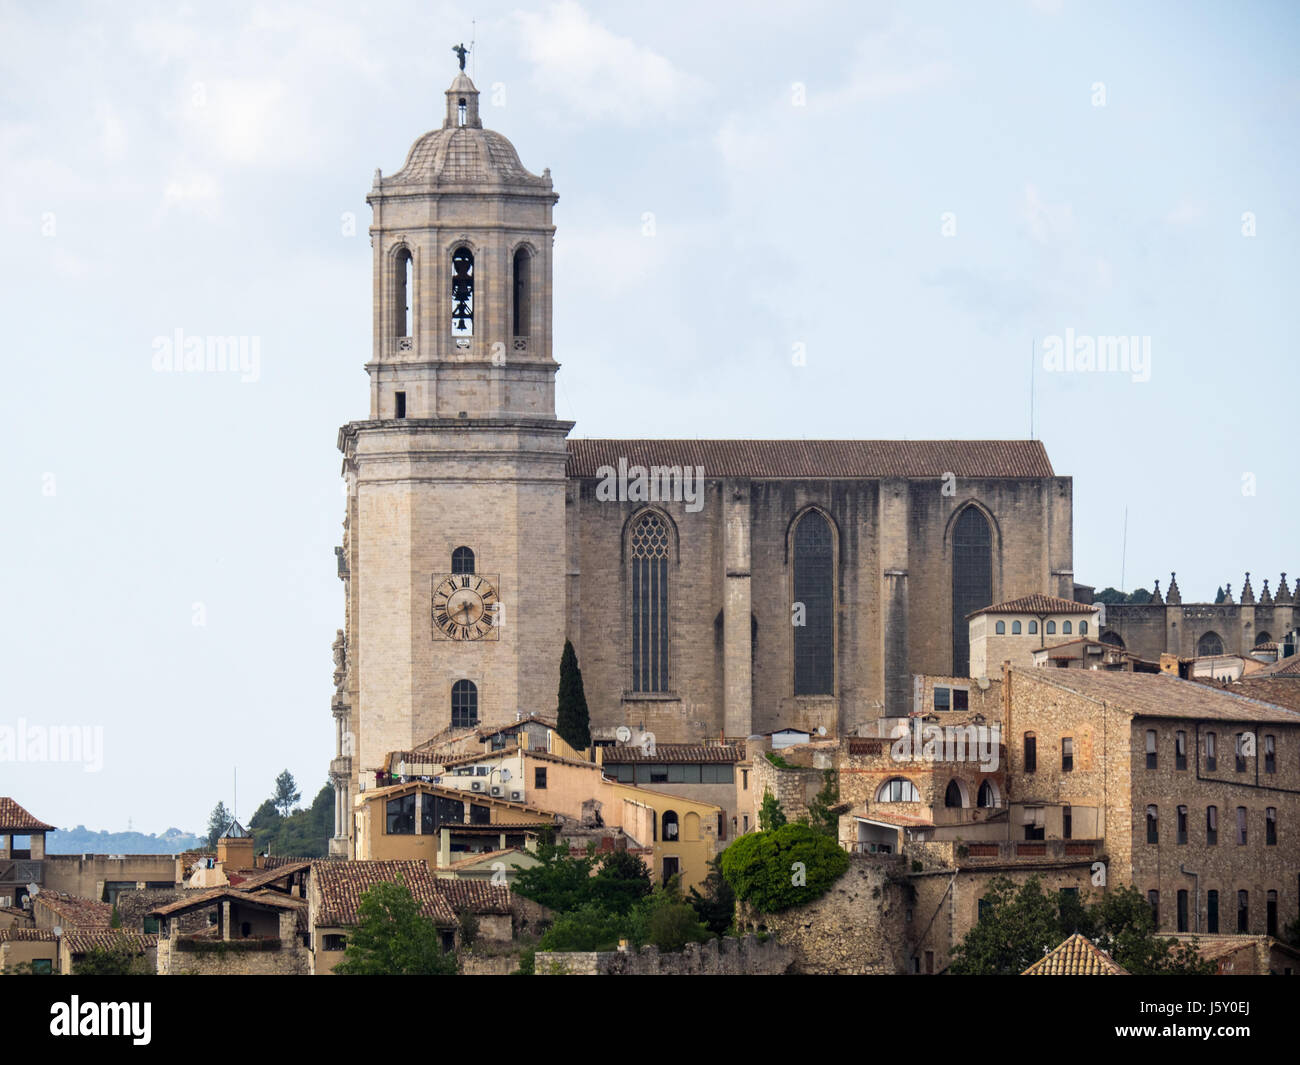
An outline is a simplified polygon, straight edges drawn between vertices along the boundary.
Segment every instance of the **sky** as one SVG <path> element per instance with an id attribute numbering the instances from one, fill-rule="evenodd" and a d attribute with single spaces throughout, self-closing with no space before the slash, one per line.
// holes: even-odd
<path id="1" fill-rule="evenodd" d="M 575 437 L 1027 438 L 1042 439 L 1057 473 L 1073 477 L 1076 581 L 1134 589 L 1177 570 L 1184 601 L 1212 599 L 1219 584 L 1300 578 L 1295 480 L 1300 377 L 1289 337 L 1296 320 L 1300 7 L 1286 3 L 1119 3 L 1030 0 L 972 3 L 423 3 L 0 4 L 0 299 L 7 336 L 1 408 L 12 454 L 0 467 L 5 506 L 0 657 L 7 683 L 0 738 L 75 727 L 86 744 L 79 761 L 0 761 L 0 791 L 56 826 L 201 830 L 218 799 L 247 818 L 288 767 L 309 802 L 334 756 L 331 645 L 345 606 L 334 557 L 343 515 L 337 427 L 368 415 L 371 289 L 367 194 L 376 168 L 394 174 L 419 135 L 440 124 L 457 41 L 466 41 L 486 125 L 509 136 L 529 170 L 551 169 L 556 191 L 555 340 L 558 416 L 576 421 Z M 245 337 L 246 373 L 159 372 L 162 338 Z M 1105 349 L 1123 336 L 1132 357 L 1103 371 L 1060 356 Z"/>

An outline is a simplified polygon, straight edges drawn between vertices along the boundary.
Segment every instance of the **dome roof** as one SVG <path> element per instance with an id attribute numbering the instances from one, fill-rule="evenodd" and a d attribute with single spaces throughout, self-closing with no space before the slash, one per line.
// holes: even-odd
<path id="1" fill-rule="evenodd" d="M 513 145 L 506 137 L 494 131 L 472 126 L 455 126 L 442 128 L 424 134 L 413 145 L 401 170 L 383 180 L 383 185 L 440 184 L 494 184 L 529 185 L 550 188 L 551 179 L 533 174 L 524 168 Z"/>
<path id="2" fill-rule="evenodd" d="M 549 174 L 535 175 L 524 168 L 514 147 L 506 137 L 494 131 L 484 129 L 479 114 L 478 92 L 470 78 L 462 70 L 446 91 L 446 117 L 442 127 L 424 134 L 413 145 L 401 170 L 378 183 L 385 185 L 496 185 L 530 186 L 549 189 L 552 185 Z"/>

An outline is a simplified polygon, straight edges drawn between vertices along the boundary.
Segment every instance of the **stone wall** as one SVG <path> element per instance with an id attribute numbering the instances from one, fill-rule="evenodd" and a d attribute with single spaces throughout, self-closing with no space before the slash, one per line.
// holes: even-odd
<path id="1" fill-rule="evenodd" d="M 654 946 L 643 947 L 639 952 L 538 952 L 535 957 L 535 975 L 781 975 L 788 971 L 792 961 L 791 951 L 774 939 L 761 940 L 751 935 L 739 939 L 725 938 L 700 944 L 688 944 L 681 953 L 662 953 Z"/>
<path id="2" fill-rule="evenodd" d="M 753 782 L 750 790 L 753 806 L 749 812 L 751 830 L 759 829 L 759 813 L 765 792 L 770 791 L 777 799 L 788 822 L 793 822 L 808 815 L 808 804 L 824 786 L 823 770 L 811 767 L 797 766 L 782 768 L 773 765 L 762 750 L 755 750 L 753 756 Z M 775 753 L 787 761 L 787 753 L 783 751 Z M 788 757 L 798 757 L 793 753 Z"/>
<path id="3" fill-rule="evenodd" d="M 227 941 L 227 945 L 210 952 L 191 951 L 176 949 L 177 939 L 165 938 L 158 942 L 157 975 L 306 975 L 309 971 L 309 951 L 300 945 L 286 946 L 276 951 L 241 949 L 241 941 Z"/>

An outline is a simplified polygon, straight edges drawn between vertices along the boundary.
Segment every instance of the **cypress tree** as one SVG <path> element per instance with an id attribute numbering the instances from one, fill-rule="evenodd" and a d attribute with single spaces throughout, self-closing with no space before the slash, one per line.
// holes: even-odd
<path id="1" fill-rule="evenodd" d="M 557 713 L 557 732 L 570 746 L 579 751 L 586 749 L 591 743 L 589 723 L 589 714 L 581 674 L 571 642 L 566 640 L 561 661 Z"/>

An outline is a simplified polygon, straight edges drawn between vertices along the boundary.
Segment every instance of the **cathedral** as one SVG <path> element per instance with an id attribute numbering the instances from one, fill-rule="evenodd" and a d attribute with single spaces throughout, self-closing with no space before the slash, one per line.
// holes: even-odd
<path id="1" fill-rule="evenodd" d="M 447 91 L 443 124 L 415 141 L 398 173 L 373 179 L 373 325 L 369 415 L 338 432 L 348 499 L 337 569 L 345 587 L 345 627 L 335 649 L 336 853 L 350 854 L 352 803 L 390 751 L 407 750 L 439 734 L 555 714 L 563 643 L 572 640 L 582 671 L 594 738 L 610 740 L 621 725 L 650 732 L 661 742 L 695 743 L 793 728 L 833 737 L 911 710 L 913 674 L 968 675 L 968 614 L 1030 592 L 1073 598 L 1071 478 L 1056 475 L 1040 441 L 584 439 L 556 416 L 552 313 L 555 192 L 549 170 L 532 174 L 505 136 L 483 127 L 477 89 L 462 69 Z"/>

